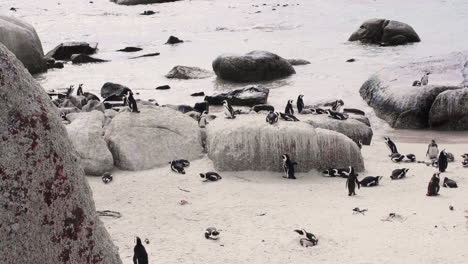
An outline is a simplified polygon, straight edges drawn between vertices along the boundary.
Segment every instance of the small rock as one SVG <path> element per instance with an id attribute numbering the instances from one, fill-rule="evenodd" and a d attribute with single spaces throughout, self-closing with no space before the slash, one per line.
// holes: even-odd
<path id="1" fill-rule="evenodd" d="M 169 85 L 162 85 L 164 86 L 160 86 L 156 87 L 156 90 L 167 90 L 171 88 Z"/>
<path id="2" fill-rule="evenodd" d="M 353 58 L 346 60 L 346 62 L 353 62 L 357 61 Z"/>
<path id="3" fill-rule="evenodd" d="M 170 45 L 174 44 L 183 43 L 184 41 L 174 36 L 170 36 L 166 43 L 164 44 L 170 44 Z"/>
<path id="4" fill-rule="evenodd" d="M 150 54 L 146 54 L 139 56 L 130 58 L 133 59 L 145 57 L 151 57 L 160 55 L 160 53 L 148 53 Z"/>
<path id="5" fill-rule="evenodd" d="M 124 49 L 120 49 L 116 51 L 123 52 L 135 52 L 143 50 L 142 48 L 134 47 L 125 47 Z"/>
<path id="6" fill-rule="evenodd" d="M 205 93 L 203 92 L 199 92 L 191 94 L 191 96 L 195 96 L 193 97 L 200 96 L 205 96 Z"/>

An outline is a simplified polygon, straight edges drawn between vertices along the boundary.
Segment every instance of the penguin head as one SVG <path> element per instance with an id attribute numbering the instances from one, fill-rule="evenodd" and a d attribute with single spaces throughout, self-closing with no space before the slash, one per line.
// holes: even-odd
<path id="1" fill-rule="evenodd" d="M 293 102 L 293 100 L 288 100 L 288 104 L 292 104 Z"/>
<path id="2" fill-rule="evenodd" d="M 227 106 L 228 104 L 227 100 L 223 100 L 223 102 L 222 102 L 224 106 Z"/>
<path id="3" fill-rule="evenodd" d="M 430 72 L 426 72 L 425 76 L 426 75 L 430 75 L 431 73 Z"/>
<path id="4" fill-rule="evenodd" d="M 386 142 L 390 141 L 390 138 L 388 137 L 384 137 L 384 139 Z"/>
<path id="5" fill-rule="evenodd" d="M 83 84 L 79 84 L 79 88 L 82 88 Z"/>
<path id="6" fill-rule="evenodd" d="M 201 178 L 205 178 L 207 176 L 205 174 L 201 173 L 199 174 Z"/>
<path id="7" fill-rule="evenodd" d="M 289 160 L 289 155 L 287 154 L 283 154 L 282 157 L 283 161 L 285 161 Z"/>
<path id="8" fill-rule="evenodd" d="M 305 231 L 304 233 L 305 229 L 303 232 L 303 228 L 302 230 L 297 229 L 293 231 L 301 235 L 305 235 Z"/>
<path id="9" fill-rule="evenodd" d="M 274 114 L 279 117 L 280 115 L 280 113 L 279 112 L 275 112 Z"/>
<path id="10" fill-rule="evenodd" d="M 403 169 L 406 174 L 409 170 L 408 168 L 407 168 L 405 168 Z"/>
<path id="11" fill-rule="evenodd" d="M 202 112 L 202 115 L 207 115 L 208 113 L 206 110 Z"/>
<path id="12" fill-rule="evenodd" d="M 433 174 L 433 177 L 439 179 L 440 181 L 440 172 L 437 172 Z"/>
<path id="13" fill-rule="evenodd" d="M 384 176 L 377 176 L 377 182 L 380 182 L 383 177 Z"/>
<path id="14" fill-rule="evenodd" d="M 302 99 L 304 95 L 301 94 L 297 97 L 300 99 Z"/>
<path id="15" fill-rule="evenodd" d="M 136 245 L 142 245 L 141 239 L 138 237 L 136 237 Z"/>

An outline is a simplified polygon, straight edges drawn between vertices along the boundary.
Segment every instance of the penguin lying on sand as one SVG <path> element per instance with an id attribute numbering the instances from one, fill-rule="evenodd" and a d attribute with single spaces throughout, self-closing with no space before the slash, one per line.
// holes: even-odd
<path id="1" fill-rule="evenodd" d="M 368 176 L 361 180 L 360 182 L 361 186 L 366 187 L 373 187 L 379 185 L 379 181 L 383 178 L 382 176 L 378 176 L 374 177 L 372 176 Z"/>
<path id="2" fill-rule="evenodd" d="M 205 173 L 199 173 L 200 177 L 204 179 L 204 182 L 209 181 L 213 182 L 216 181 L 221 180 L 222 178 L 218 173 L 214 172 L 209 172 Z"/>
<path id="3" fill-rule="evenodd" d="M 323 172 L 324 176 L 334 177 L 338 177 L 347 178 L 354 169 L 352 166 L 347 167 L 349 168 L 331 168 L 324 171 Z"/>
<path id="4" fill-rule="evenodd" d="M 220 234 L 218 230 L 214 227 L 210 227 L 206 229 L 205 233 L 205 237 L 206 239 L 217 240 L 219 238 L 219 234 Z"/>
<path id="5" fill-rule="evenodd" d="M 468 159 L 466 159 L 462 161 L 463 168 L 464 167 L 468 167 Z"/>
<path id="6" fill-rule="evenodd" d="M 392 171 L 392 175 L 389 177 L 393 180 L 401 179 L 405 177 L 406 177 L 406 173 L 410 170 L 406 168 L 401 168 L 403 169 L 396 169 Z"/>
<path id="7" fill-rule="evenodd" d="M 446 177 L 445 176 L 443 183 L 443 187 L 450 188 L 458 188 L 458 187 L 457 183 L 453 180 Z"/>
<path id="8" fill-rule="evenodd" d="M 325 111 L 327 112 L 327 113 L 329 117 L 330 117 L 337 120 L 346 120 L 348 119 L 348 115 L 338 112 L 337 112 L 329 109 Z"/>
<path id="9" fill-rule="evenodd" d="M 415 162 L 416 160 L 416 156 L 414 154 L 410 154 L 404 155 L 398 153 L 394 153 L 393 155 L 392 153 L 391 160 L 396 163 L 404 161 L 405 162 Z"/>
<path id="10" fill-rule="evenodd" d="M 113 179 L 113 177 L 111 173 L 107 172 L 106 172 L 102 175 L 101 179 L 102 178 L 103 183 L 108 184 L 106 183 L 110 183 Z"/>
<path id="11" fill-rule="evenodd" d="M 293 115 L 289 114 L 282 113 L 280 112 L 275 113 L 283 120 L 288 121 L 292 121 L 296 122 L 297 121 L 301 121 Z"/>
<path id="12" fill-rule="evenodd" d="M 314 246 L 318 244 L 318 240 L 314 234 L 308 232 L 304 229 L 300 229 L 302 230 L 293 230 L 297 233 L 302 236 L 300 240 L 300 245 L 304 247 L 310 247 Z"/>
<path id="13" fill-rule="evenodd" d="M 279 114 L 276 113 L 272 111 L 271 111 L 267 114 L 266 118 L 266 122 L 270 124 L 271 125 L 272 125 L 278 122 Z"/>
<path id="14" fill-rule="evenodd" d="M 172 161 L 168 163 L 172 164 L 171 165 L 171 170 L 177 173 L 181 174 L 185 174 L 184 166 L 180 163 L 175 162 L 177 161 Z"/>

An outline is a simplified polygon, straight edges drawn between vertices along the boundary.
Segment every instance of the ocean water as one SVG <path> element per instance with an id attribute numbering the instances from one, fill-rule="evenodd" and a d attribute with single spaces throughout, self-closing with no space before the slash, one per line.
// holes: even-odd
<path id="1" fill-rule="evenodd" d="M 98 94 L 102 85 L 109 81 L 123 84 L 138 92 L 141 99 L 154 99 L 161 104 L 193 104 L 204 99 L 197 97 L 190 97 L 191 93 L 203 91 L 207 94 L 243 86 L 223 82 L 213 78 L 198 80 L 168 80 L 163 76 L 176 65 L 196 66 L 210 70 L 212 61 L 221 53 L 243 53 L 255 50 L 266 50 L 276 53 L 285 58 L 299 58 L 311 61 L 310 65 L 296 67 L 297 74 L 285 79 L 264 83 L 270 90 L 269 103 L 282 110 L 288 99 L 296 99 L 298 94 L 305 94 L 304 100 L 307 105 L 322 100 L 344 99 L 346 107 L 355 107 L 365 110 L 370 118 L 377 138 L 385 134 L 398 136 L 403 141 L 425 142 L 432 138 L 448 142 L 468 141 L 467 133 L 395 130 L 376 117 L 359 95 L 359 87 L 372 73 L 387 65 L 404 63 L 419 58 L 446 54 L 454 51 L 465 50 L 468 37 L 468 0 L 298 0 L 294 1 L 244 0 L 188 0 L 163 4 L 128 6 L 119 6 L 107 0 L 56 0 L 0 0 L 0 11 L 23 19 L 34 25 L 42 41 L 45 53 L 64 41 L 83 41 L 99 43 L 99 52 L 94 56 L 111 62 L 77 66 L 68 63 L 64 68 L 36 76 L 46 90 L 66 87 L 72 84 L 84 83 L 84 90 Z M 422 43 L 396 47 L 380 47 L 347 42 L 348 37 L 365 20 L 371 18 L 386 18 L 409 23 L 420 35 Z M 171 34 L 187 41 L 176 46 L 163 45 Z M 145 49 L 138 53 L 121 53 L 116 50 L 127 46 L 137 46 Z M 133 56 L 160 51 L 161 56 L 129 60 Z M 152 16 L 139 16 L 145 9 L 159 12 Z M 171 90 L 157 91 L 154 87 L 167 84 L 171 86 Z M 356 63 L 345 63 L 348 58 L 356 58 Z M 10 7 L 17 7 L 17 12 L 9 11 Z"/>

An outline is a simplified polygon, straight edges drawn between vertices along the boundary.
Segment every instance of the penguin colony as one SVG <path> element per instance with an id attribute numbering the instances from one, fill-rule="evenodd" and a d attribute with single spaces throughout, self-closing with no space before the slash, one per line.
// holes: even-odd
<path id="1" fill-rule="evenodd" d="M 377 187 L 384 176 L 366 176 L 360 181 L 357 174 L 351 165 L 347 168 L 330 168 L 323 171 L 323 175 L 329 177 L 337 177 L 346 178 L 346 186 L 348 190 L 348 196 L 352 196 L 356 195 L 356 187 Z M 431 165 L 436 166 L 439 170 L 439 172 L 434 173 L 428 184 L 426 196 L 435 196 L 439 195 L 440 185 L 440 173 L 447 171 L 448 161 L 453 161 L 453 155 L 442 150 L 440 153 L 437 145 L 433 139 L 428 148 L 426 155 L 431 161 Z M 271 111 L 266 115 L 266 122 L 273 126 L 281 119 L 285 121 L 300 121 L 294 115 L 293 100 L 288 100 L 284 113 Z M 341 111 L 344 104 L 343 100 L 336 100 L 330 109 L 314 108 L 308 108 L 312 114 L 326 114 L 331 118 L 338 120 L 345 120 L 349 117 Z M 416 157 L 413 153 L 404 155 L 399 153 L 396 144 L 388 137 L 384 137 L 387 146 L 390 152 L 389 158 L 395 163 L 406 162 L 416 162 Z M 282 166 L 284 174 L 282 178 L 291 179 L 297 179 L 295 175 L 295 166 L 297 162 L 293 161 L 288 153 L 281 156 L 282 162 Z M 299 244 L 303 247 L 312 247 L 318 245 L 318 240 L 315 235 L 303 229 L 297 229 L 293 231 L 300 235 Z M 148 263 L 146 250 L 137 236 L 135 248 L 134 263 Z M 185 174 L 185 168 L 189 166 L 190 162 L 184 159 L 180 159 L 169 162 L 171 170 L 179 174 Z M 216 172 L 199 173 L 201 179 L 205 182 L 216 182 L 223 178 Z M 392 171 L 390 178 L 393 180 L 399 180 L 405 178 L 409 170 L 408 168 L 400 168 Z M 220 234 L 219 230 L 214 227 L 210 227 L 205 230 L 204 235 L 206 239 L 213 240 L 218 240 Z M 228 119 L 232 119 L 236 118 L 236 112 L 229 103 L 225 99 L 223 102 L 224 113 Z M 448 188 L 458 188 L 457 183 L 453 180 L 445 177 L 443 183 L 443 187 Z M 303 95 L 299 95 L 297 102 L 298 113 L 302 113 L 306 109 L 303 100 Z M 204 128 L 207 124 L 206 117 L 208 112 L 204 111 L 198 120 L 200 128 Z M 112 175 L 108 173 L 102 176 L 103 182 L 107 183 L 112 180 Z M 462 165 L 468 168 L 468 153 L 462 155 L 463 160 Z M 428 73 L 421 81 L 422 85 L 427 85 L 428 79 Z M 362 142 L 358 140 L 357 144 L 359 148 L 362 148 Z M 367 209 L 357 212 L 363 213 Z"/>

